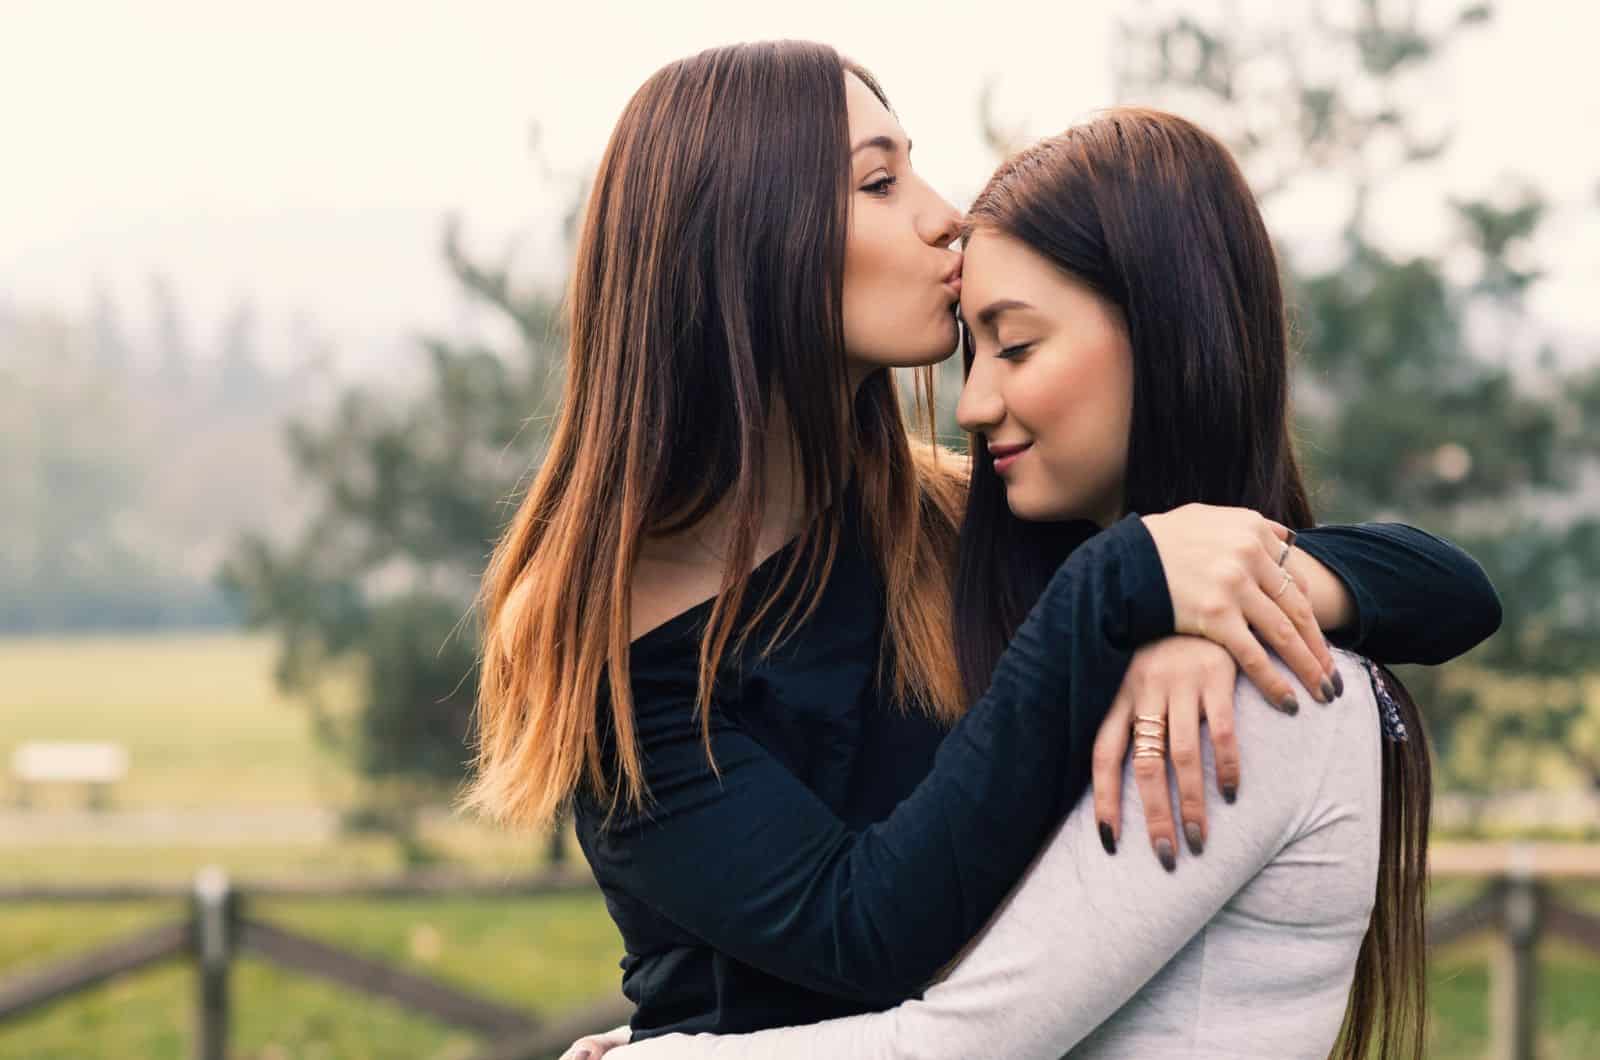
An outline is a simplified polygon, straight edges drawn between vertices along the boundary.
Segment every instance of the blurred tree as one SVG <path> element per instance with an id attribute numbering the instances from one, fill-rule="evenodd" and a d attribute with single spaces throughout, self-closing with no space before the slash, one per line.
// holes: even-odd
<path id="1" fill-rule="evenodd" d="M 221 405 L 231 408 L 247 406 L 263 398 L 262 387 L 266 380 L 259 361 L 257 346 L 257 321 L 254 307 L 248 299 L 241 299 L 229 313 L 223 324 L 218 352 L 217 400 Z"/>
<path id="2" fill-rule="evenodd" d="M 1319 514 L 1326 519 L 1399 518 L 1462 542 L 1484 564 L 1506 604 L 1503 632 L 1451 667 L 1404 674 L 1428 712 L 1447 781 L 1471 789 L 1538 782 L 1556 761 L 1600 788 L 1600 717 L 1587 670 L 1600 655 L 1600 519 L 1576 488 L 1600 455 L 1600 373 L 1565 370 L 1525 316 L 1525 299 L 1541 278 L 1531 245 L 1552 207 L 1532 185 L 1505 195 L 1449 203 L 1456 233 L 1433 253 L 1397 255 L 1384 248 L 1372 216 L 1374 202 L 1396 178 L 1424 169 L 1447 152 L 1452 137 L 1431 104 L 1429 74 L 1456 39 L 1492 18 L 1489 4 L 1472 4 L 1427 23 L 1416 5 L 1354 1 L 1310 6 L 1286 21 L 1253 21 L 1224 3 L 1207 17 L 1148 3 L 1119 28 L 1119 98 L 1160 104 L 1194 118 L 1228 140 L 1264 202 L 1308 189 L 1341 200 L 1344 219 L 1334 250 L 1303 266 L 1284 254 L 1301 355 L 1296 401 Z"/>
<path id="3" fill-rule="evenodd" d="M 90 323 L 95 364 L 108 378 L 118 379 L 130 370 L 130 345 L 125 335 L 117 305 L 108 289 L 102 285 L 97 285 L 92 296 Z"/>
<path id="4" fill-rule="evenodd" d="M 186 328 L 175 291 L 169 279 L 160 273 L 150 277 L 149 288 L 152 314 L 155 330 L 155 352 L 160 380 L 174 393 L 180 393 L 186 389 L 190 380 L 192 354 Z"/>
<path id="5" fill-rule="evenodd" d="M 406 833 L 409 809 L 451 787 L 464 774 L 471 707 L 475 701 L 477 636 L 468 616 L 488 554 L 510 512 L 506 505 L 542 450 L 546 433 L 539 415 L 555 393 L 558 347 L 554 301 L 543 293 L 523 294 L 512 283 L 509 264 L 485 267 L 466 258 L 453 220 L 443 238 L 446 262 L 460 285 L 513 326 L 516 348 L 504 356 L 482 345 L 423 339 L 430 372 L 422 391 L 405 400 L 364 385 L 345 391 L 332 415 L 320 423 L 296 422 L 288 435 L 295 465 L 313 496 L 313 512 L 295 541 L 280 547 L 261 535 L 246 535 L 234 549 L 220 576 L 226 592 L 241 605 L 248 624 L 275 628 L 283 637 L 278 669 L 279 682 L 311 704 L 324 738 L 349 755 L 397 813 L 388 823 Z M 353 661 L 364 676 L 353 714 L 333 710 L 321 695 L 325 677 Z"/>

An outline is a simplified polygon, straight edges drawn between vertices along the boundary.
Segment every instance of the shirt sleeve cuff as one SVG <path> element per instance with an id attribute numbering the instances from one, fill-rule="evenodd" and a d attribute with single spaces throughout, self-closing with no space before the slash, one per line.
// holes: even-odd
<path id="1" fill-rule="evenodd" d="M 1120 579 L 1125 605 L 1126 634 L 1133 648 L 1172 635 L 1175 631 L 1175 618 L 1168 584 L 1156 545 L 1141 517 L 1136 513 L 1127 515 L 1106 532 L 1116 543 Z"/>
<path id="2" fill-rule="evenodd" d="M 1300 533 L 1294 541 L 1294 545 L 1318 561 L 1338 578 L 1350 595 L 1356 612 L 1354 622 L 1340 629 L 1325 631 L 1328 640 L 1341 648 L 1358 651 L 1366 644 L 1378 620 L 1381 606 L 1368 587 L 1355 577 L 1351 568 L 1342 559 L 1339 536 L 1334 527 L 1323 527 Z"/>

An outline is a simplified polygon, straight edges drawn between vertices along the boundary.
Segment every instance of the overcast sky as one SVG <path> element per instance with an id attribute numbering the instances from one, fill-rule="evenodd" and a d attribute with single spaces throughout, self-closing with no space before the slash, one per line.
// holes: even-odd
<path id="1" fill-rule="evenodd" d="M 421 328 L 451 329 L 472 324 L 436 253 L 442 216 L 459 211 L 475 251 L 496 255 L 518 237 L 523 267 L 555 267 L 552 217 L 565 203 L 529 147 L 537 122 L 545 161 L 567 174 L 592 166 L 625 99 L 660 64 L 718 42 L 784 36 L 823 39 L 865 63 L 883 80 L 917 146 L 918 168 L 959 205 L 983 182 L 991 163 L 978 138 L 975 101 L 984 78 L 998 77 L 1000 111 L 1034 133 L 1048 133 L 1110 100 L 1111 3 L 741 2 L 419 3 L 28 2 L 0 1 L 0 128 L 8 149 L 0 208 L 0 294 L 13 303 L 83 316 L 97 283 L 113 293 L 131 330 L 144 328 L 149 274 L 169 275 L 184 302 L 196 340 L 205 341 L 234 300 L 254 299 L 270 342 L 296 311 L 313 317 L 348 362 L 371 366 L 405 354 L 408 335 Z M 1444 192 L 1474 193 L 1516 173 L 1534 175 L 1561 209 L 1539 252 L 1554 274 L 1534 305 L 1549 326 L 1600 353 L 1600 77 L 1595 77 L 1600 8 L 1573 0 L 1508 0 L 1497 18 L 1441 68 L 1437 92 L 1460 134 L 1447 166 L 1379 215 L 1388 236 L 1424 247 L 1442 231 Z M 1274 208 L 1272 224 L 1289 242 L 1315 232 L 1327 213 L 1306 202 Z"/>

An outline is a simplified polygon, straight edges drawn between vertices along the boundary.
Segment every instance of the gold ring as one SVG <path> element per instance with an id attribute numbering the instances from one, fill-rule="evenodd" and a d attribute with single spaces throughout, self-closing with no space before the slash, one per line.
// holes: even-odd
<path id="1" fill-rule="evenodd" d="M 1283 569 L 1283 580 L 1276 592 L 1272 593 L 1272 599 L 1277 600 L 1286 592 L 1293 579 L 1287 569 Z"/>

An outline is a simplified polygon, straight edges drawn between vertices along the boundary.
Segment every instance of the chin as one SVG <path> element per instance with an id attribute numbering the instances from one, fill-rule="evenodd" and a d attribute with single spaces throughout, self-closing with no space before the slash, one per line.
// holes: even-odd
<path id="1" fill-rule="evenodd" d="M 1058 496 L 1051 496 L 1037 489 L 1029 489 L 1029 483 L 1023 482 L 1015 484 L 1007 484 L 1006 493 L 1007 504 L 1013 516 L 1023 521 L 1036 522 L 1058 522 L 1074 520 L 1082 517 L 1066 499 Z"/>
<path id="2" fill-rule="evenodd" d="M 1006 494 L 1007 504 L 1013 516 L 1024 521 L 1051 521 L 1053 517 L 1049 510 L 1049 506 L 1038 502 L 1038 498 L 1029 497 L 1027 490 L 1007 485 Z"/>
<path id="3" fill-rule="evenodd" d="M 895 367 L 904 367 L 911 368 L 928 366 L 940 363 L 950 358 L 958 351 L 960 334 L 955 320 L 952 315 L 947 321 L 947 326 L 940 328 L 936 335 L 931 335 L 925 345 L 906 350 L 889 362 Z"/>

